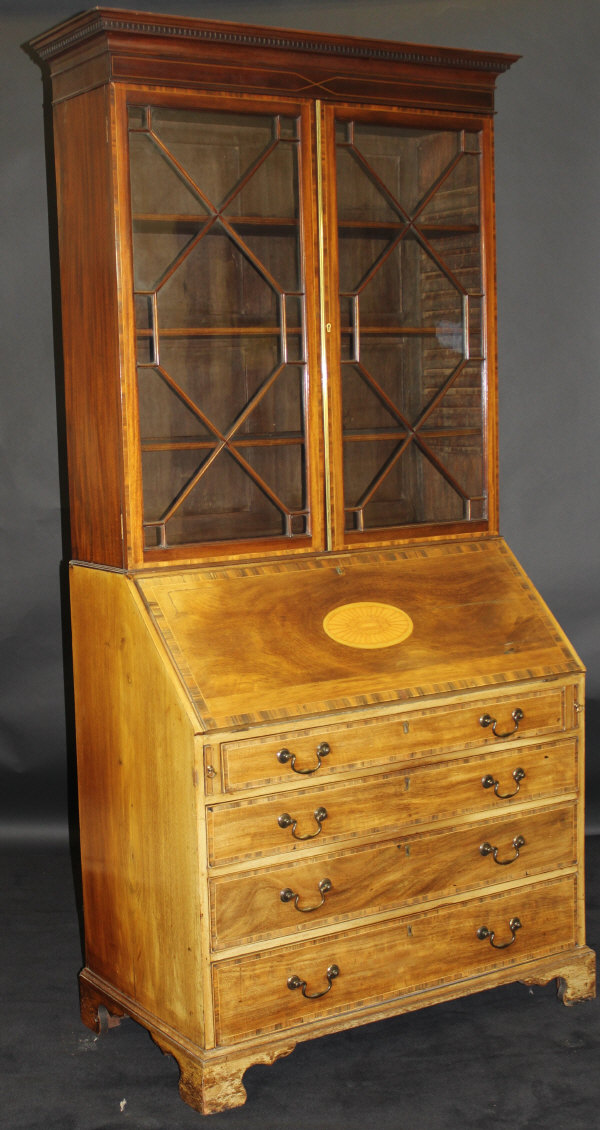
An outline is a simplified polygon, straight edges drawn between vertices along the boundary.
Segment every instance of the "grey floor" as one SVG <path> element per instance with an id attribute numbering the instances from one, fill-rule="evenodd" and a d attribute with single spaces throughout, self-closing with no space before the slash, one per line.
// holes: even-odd
<path id="1" fill-rule="evenodd" d="M 271 1066 L 251 1068 L 244 1077 L 249 1099 L 244 1108 L 204 1118 L 181 1103 L 177 1087 L 178 1070 L 174 1061 L 161 1053 L 144 1030 L 129 1020 L 100 1038 L 81 1025 L 78 1012 L 77 972 L 81 962 L 80 936 L 72 865 L 67 851 L 22 849 L 0 854 L 0 1126 L 16 1130 L 189 1130 L 204 1124 L 212 1130 L 360 1130 L 372 1123 L 375 1130 L 593 1130 L 600 1126 L 600 1005 L 598 1000 L 567 1008 L 557 1000 L 553 986 L 531 989 L 517 984 L 298 1046 L 293 1054 Z M 600 949 L 600 835 L 587 839 L 588 885 L 588 941 Z"/>

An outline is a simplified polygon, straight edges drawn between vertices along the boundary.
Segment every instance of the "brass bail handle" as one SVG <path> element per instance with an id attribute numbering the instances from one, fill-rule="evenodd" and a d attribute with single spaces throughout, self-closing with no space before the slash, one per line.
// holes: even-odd
<path id="1" fill-rule="evenodd" d="M 332 881 L 328 878 L 322 878 L 318 884 L 318 889 L 321 895 L 321 901 L 311 906 L 303 907 L 299 906 L 300 894 L 292 892 L 291 888 L 285 888 L 280 893 L 280 900 L 285 903 L 293 901 L 294 908 L 301 913 L 309 913 L 317 910 L 324 905 L 326 895 L 332 888 Z"/>
<path id="2" fill-rule="evenodd" d="M 512 776 L 516 783 L 516 789 L 509 793 L 503 794 L 499 793 L 499 781 L 490 774 L 483 777 L 481 783 L 484 789 L 493 788 L 495 796 L 501 799 L 509 799 L 515 796 L 520 790 L 520 786 L 521 782 L 526 776 L 525 770 L 519 767 L 513 771 Z"/>
<path id="3" fill-rule="evenodd" d="M 477 931 L 477 936 L 479 940 L 489 940 L 491 946 L 497 949 L 502 949 L 510 947 L 516 940 L 516 932 L 523 927 L 519 917 L 512 917 L 509 922 L 509 928 L 511 931 L 511 940 L 503 943 L 497 943 L 495 940 L 495 931 L 491 930 L 487 926 L 480 927 Z"/>
<path id="4" fill-rule="evenodd" d="M 303 996 L 307 999 L 314 1000 L 324 996 L 331 990 L 332 986 L 333 980 L 338 977 L 340 972 L 339 968 L 336 964 L 332 964 L 327 968 L 326 973 L 328 984 L 324 990 L 314 993 L 309 993 L 306 991 L 308 983 L 295 974 L 290 976 L 287 981 L 287 985 L 288 989 L 293 990 L 300 988 Z"/>
<path id="5" fill-rule="evenodd" d="M 280 749 L 277 754 L 277 760 L 282 764 L 286 764 L 290 763 L 291 770 L 298 774 L 307 775 L 313 774 L 321 768 L 322 762 L 322 758 L 330 754 L 330 745 L 326 742 L 321 742 L 316 749 L 317 764 L 313 768 L 302 769 L 296 768 L 296 755 L 291 753 L 290 749 L 284 748 Z"/>
<path id="6" fill-rule="evenodd" d="M 327 817 L 327 810 L 321 806 L 315 810 L 313 814 L 318 826 L 316 831 L 302 835 L 298 835 L 296 831 L 298 821 L 287 813 L 281 814 L 278 819 L 278 825 L 282 828 L 286 828 L 291 827 L 292 837 L 298 840 L 306 840 L 314 838 L 320 834 L 322 830 L 322 823 Z"/>
<path id="7" fill-rule="evenodd" d="M 512 841 L 512 845 L 515 849 L 515 853 L 511 858 L 500 860 L 498 857 L 499 848 L 487 842 L 482 843 L 479 848 L 480 854 L 484 857 L 491 854 L 495 863 L 502 866 L 509 865 L 514 862 L 519 858 L 521 848 L 525 846 L 525 838 L 521 835 L 516 835 Z"/>
<path id="8" fill-rule="evenodd" d="M 517 732 L 520 723 L 524 717 L 524 713 L 519 707 L 512 711 L 511 716 L 515 725 L 512 730 L 500 734 L 497 730 L 497 720 L 487 713 L 483 714 L 479 720 L 480 725 L 485 729 L 491 726 L 494 736 L 499 739 L 505 739 Z"/>

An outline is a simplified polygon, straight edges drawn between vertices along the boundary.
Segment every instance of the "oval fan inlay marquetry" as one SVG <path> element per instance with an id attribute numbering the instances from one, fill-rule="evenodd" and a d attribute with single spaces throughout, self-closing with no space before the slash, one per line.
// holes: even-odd
<path id="1" fill-rule="evenodd" d="M 336 642 L 346 646 L 365 649 L 372 649 L 392 646 L 405 640 L 413 632 L 413 623 L 409 616 L 403 611 L 395 606 L 379 602 L 366 601 L 349 603 L 334 609 L 327 614 L 323 621 L 323 627 L 328 636 Z"/>

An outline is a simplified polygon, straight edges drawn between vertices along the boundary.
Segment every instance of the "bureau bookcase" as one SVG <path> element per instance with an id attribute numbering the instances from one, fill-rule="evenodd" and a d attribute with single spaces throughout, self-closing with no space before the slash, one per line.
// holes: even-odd
<path id="1" fill-rule="evenodd" d="M 52 102 L 72 543 L 71 592 L 86 963 L 80 975 L 82 1019 L 96 1031 L 131 1016 L 178 1062 L 183 1099 L 205 1114 L 244 1103 L 244 1070 L 289 1053 L 297 1042 L 503 984 L 557 982 L 565 1004 L 594 995 L 594 956 L 585 944 L 583 869 L 583 665 L 498 532 L 493 124 L 494 83 L 514 57 L 95 8 L 38 37 L 30 47 L 44 67 Z"/>

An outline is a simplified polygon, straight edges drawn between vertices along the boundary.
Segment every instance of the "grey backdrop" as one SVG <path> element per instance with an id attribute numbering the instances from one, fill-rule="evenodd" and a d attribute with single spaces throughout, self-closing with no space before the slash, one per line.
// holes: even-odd
<path id="1" fill-rule="evenodd" d="M 524 57 L 498 82 L 496 143 L 499 313 L 501 525 L 503 534 L 572 639 L 589 670 L 589 824 L 600 831 L 600 641 L 599 561 L 600 553 L 598 426 L 600 420 L 599 343 L 600 69 L 600 0 L 179 0 L 138 0 L 132 8 L 444 45 L 520 53 Z M 68 682 L 64 691 L 61 562 L 64 558 L 58 449 L 61 427 L 55 388 L 55 338 L 40 72 L 19 45 L 79 10 L 77 0 L 0 0 L 2 86 L 0 158 L 2 162 L 2 411 L 0 429 L 0 537 L 3 598 L 0 603 L 0 833 L 5 839 L 41 834 L 63 840 L 72 803 L 72 750 Z"/>

